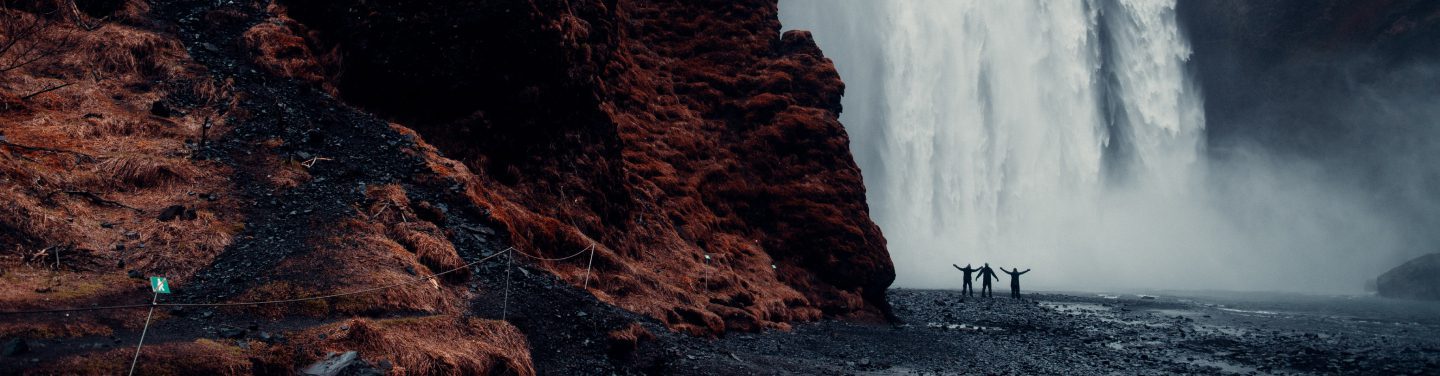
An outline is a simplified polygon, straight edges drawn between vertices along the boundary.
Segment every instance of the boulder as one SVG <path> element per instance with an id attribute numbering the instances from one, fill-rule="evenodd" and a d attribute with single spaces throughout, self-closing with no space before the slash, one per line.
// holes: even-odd
<path id="1" fill-rule="evenodd" d="M 308 366 L 301 373 L 308 376 L 336 376 L 356 362 L 359 354 L 355 351 L 348 351 L 338 354 L 332 353 L 324 359 Z"/>
<path id="2" fill-rule="evenodd" d="M 1440 300 L 1440 253 L 1432 253 L 1409 261 L 1381 275 L 1376 281 L 1377 293 L 1381 296 L 1396 298 L 1431 300 Z"/>

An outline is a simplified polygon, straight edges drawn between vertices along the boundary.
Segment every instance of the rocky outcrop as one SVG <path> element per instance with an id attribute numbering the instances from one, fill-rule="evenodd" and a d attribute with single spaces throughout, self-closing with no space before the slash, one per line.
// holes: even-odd
<path id="1" fill-rule="evenodd" d="M 314 50 L 338 50 L 341 72 L 334 83 L 343 97 L 416 130 L 444 156 L 463 162 L 477 177 L 470 196 L 493 213 L 515 245 L 549 256 L 563 256 L 595 243 L 598 280 L 589 287 L 603 300 L 665 320 L 673 327 L 695 333 L 779 326 L 824 315 L 881 317 L 886 309 L 883 292 L 894 276 L 882 235 L 869 218 L 859 171 L 848 151 L 848 138 L 837 118 L 844 85 L 806 32 L 780 33 L 775 1 L 713 2 L 645 2 L 458 1 L 424 6 L 398 1 L 286 2 L 288 15 L 312 30 Z M 551 271 L 579 285 L 584 277 L 584 261 L 544 263 Z"/>
<path id="2" fill-rule="evenodd" d="M 1397 298 L 1432 300 L 1440 300 L 1440 253 L 1433 253 L 1409 261 L 1381 275 L 1376 281 L 1377 293 L 1382 296 Z"/>

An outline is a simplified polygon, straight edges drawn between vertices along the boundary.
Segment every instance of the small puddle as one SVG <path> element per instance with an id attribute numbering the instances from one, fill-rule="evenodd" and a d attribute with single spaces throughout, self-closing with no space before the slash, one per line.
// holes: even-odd
<path id="1" fill-rule="evenodd" d="M 1002 331 L 1004 328 L 975 325 L 966 323 L 949 323 L 927 322 L 926 327 L 948 330 L 969 331 Z"/>
<path id="2" fill-rule="evenodd" d="M 1278 312 L 1259 310 L 1247 310 L 1221 307 L 1216 308 L 1223 311 L 1238 313 L 1247 314 L 1272 315 L 1278 315 Z"/>
<path id="3" fill-rule="evenodd" d="M 1142 320 L 1132 320 L 1121 318 L 1114 308 L 1103 304 L 1091 303 L 1070 303 L 1048 302 L 1041 302 L 1040 306 L 1051 309 L 1059 313 L 1079 316 L 1090 317 L 1108 323 L 1113 323 L 1127 325 L 1143 325 L 1155 327 L 1159 327 L 1170 326 L 1166 323 L 1155 323 Z"/>

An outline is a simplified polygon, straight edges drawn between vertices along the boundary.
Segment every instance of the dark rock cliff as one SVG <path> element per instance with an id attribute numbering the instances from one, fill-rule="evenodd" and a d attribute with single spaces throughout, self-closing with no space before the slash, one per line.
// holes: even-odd
<path id="1" fill-rule="evenodd" d="M 1380 296 L 1399 298 L 1433 300 L 1440 300 L 1440 254 L 1429 254 L 1409 261 L 1381 275 L 1376 281 L 1376 290 Z"/>
<path id="2" fill-rule="evenodd" d="M 837 119 L 844 85 L 806 32 L 780 34 L 775 1 L 701 2 L 601 1 L 460 1 L 422 5 L 400 1 L 289 1 L 281 12 L 298 21 L 315 49 L 336 54 L 327 71 L 340 96 L 416 130 L 445 156 L 465 162 L 486 191 L 474 197 L 494 210 L 516 245 L 557 257 L 597 243 L 598 282 L 590 287 L 606 301 L 660 318 L 674 327 L 698 333 L 771 326 L 828 315 L 881 317 L 886 309 L 883 292 L 894 277 L 882 234 L 869 218 L 860 174 L 849 152 L 847 135 Z M 583 265 L 553 263 L 551 270 L 580 283 Z"/>

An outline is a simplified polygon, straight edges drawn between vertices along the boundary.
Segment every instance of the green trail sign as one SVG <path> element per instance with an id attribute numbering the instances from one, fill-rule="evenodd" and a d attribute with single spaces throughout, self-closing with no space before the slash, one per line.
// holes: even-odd
<path id="1" fill-rule="evenodd" d="M 170 294 L 170 286 L 167 279 L 163 277 L 155 276 L 150 276 L 150 284 L 154 293 L 161 294 L 159 293 Z"/>

